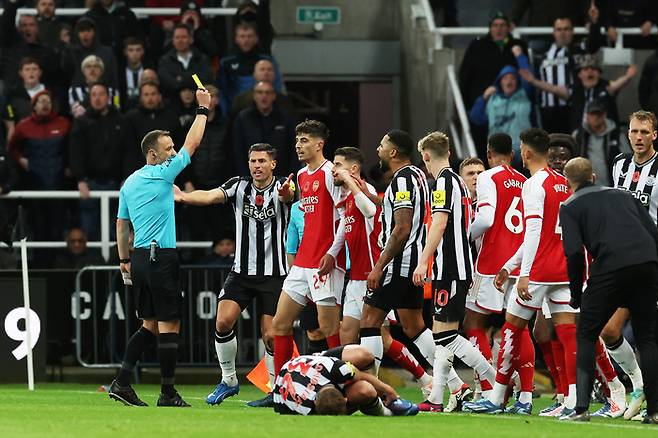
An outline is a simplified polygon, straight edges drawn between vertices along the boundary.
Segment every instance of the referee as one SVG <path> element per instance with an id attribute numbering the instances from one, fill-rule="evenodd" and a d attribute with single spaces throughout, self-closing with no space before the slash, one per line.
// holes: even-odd
<path id="1" fill-rule="evenodd" d="M 573 421 L 589 421 L 588 408 L 594 373 L 595 343 L 602 329 L 618 307 L 623 306 L 629 308 L 634 335 L 641 357 L 647 404 L 647 415 L 642 422 L 658 424 L 658 348 L 655 337 L 656 307 L 658 296 L 658 229 L 645 209 L 627 192 L 593 185 L 593 169 L 588 159 L 574 158 L 567 163 L 564 173 L 574 193 L 561 207 L 559 216 L 569 274 L 572 308 L 582 307 L 577 332 L 577 400 L 575 411 L 561 419 Z M 585 273 L 585 250 L 594 257 L 586 290 L 582 292 L 583 280 Z"/>
<path id="2" fill-rule="evenodd" d="M 141 142 L 141 149 L 146 159 L 146 165 L 128 177 L 120 191 L 116 231 L 120 268 L 126 285 L 132 285 L 136 295 L 137 317 L 143 320 L 143 324 L 128 341 L 123 362 L 117 378 L 111 383 L 109 397 L 130 406 L 147 406 L 138 397 L 130 385 L 130 376 L 140 355 L 157 339 L 161 374 L 161 393 L 157 402 L 158 406 L 189 407 L 174 388 L 174 380 L 178 346 L 182 298 L 179 282 L 179 264 L 176 246 L 173 181 L 190 162 L 190 158 L 201 142 L 206 124 L 211 96 L 205 89 L 197 89 L 196 96 L 199 106 L 196 111 L 196 117 L 179 152 L 175 151 L 174 144 L 169 132 L 157 130 L 147 133 Z M 134 250 L 132 264 L 128 250 L 129 222 L 134 226 Z"/>

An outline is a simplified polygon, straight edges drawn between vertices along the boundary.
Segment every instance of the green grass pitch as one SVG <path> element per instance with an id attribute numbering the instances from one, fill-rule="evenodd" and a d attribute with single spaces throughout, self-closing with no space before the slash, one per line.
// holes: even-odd
<path id="1" fill-rule="evenodd" d="M 379 438 L 383 436 L 444 437 L 525 437 L 595 437 L 658 436 L 658 427 L 620 420 L 593 419 L 591 423 L 566 424 L 550 418 L 505 415 L 489 416 L 466 414 L 420 414 L 416 417 L 367 417 L 357 414 L 350 417 L 315 417 L 281 416 L 268 409 L 246 408 L 245 402 L 262 396 L 259 390 L 251 386 L 242 386 L 239 394 L 227 400 L 220 406 L 207 406 L 204 400 L 211 387 L 195 385 L 180 385 L 178 390 L 193 408 L 154 408 L 159 389 L 156 385 L 135 385 L 136 392 L 151 406 L 144 408 L 126 407 L 112 400 L 93 385 L 71 384 L 38 384 L 35 392 L 28 392 L 24 385 L 0 385 L 0 437 L 94 437 L 98 436 L 125 437 L 223 437 L 228 436 L 257 437 L 357 437 Z M 419 392 L 412 388 L 400 389 L 400 395 L 418 402 Z M 546 397 L 534 401 L 535 412 L 548 405 L 551 401 Z"/>

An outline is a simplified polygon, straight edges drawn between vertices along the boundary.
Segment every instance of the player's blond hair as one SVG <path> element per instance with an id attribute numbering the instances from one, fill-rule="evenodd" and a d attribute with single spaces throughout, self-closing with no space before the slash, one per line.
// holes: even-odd
<path id="1" fill-rule="evenodd" d="M 439 131 L 435 131 L 429 133 L 418 141 L 418 148 L 419 152 L 427 152 L 436 157 L 444 157 L 448 156 L 450 147 L 449 141 L 449 137 L 445 134 Z"/>
<path id="2" fill-rule="evenodd" d="M 655 114 L 650 111 L 640 110 L 632 113 L 629 117 L 629 122 L 634 119 L 641 121 L 650 121 L 652 125 L 654 132 L 658 127 L 658 120 Z"/>

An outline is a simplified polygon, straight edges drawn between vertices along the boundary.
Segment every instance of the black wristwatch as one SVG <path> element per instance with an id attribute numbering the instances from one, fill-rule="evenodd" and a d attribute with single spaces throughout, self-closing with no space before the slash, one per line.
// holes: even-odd
<path id="1" fill-rule="evenodd" d="M 124 258 L 119 260 L 121 264 L 126 264 L 131 262 L 131 259 L 129 258 Z"/>

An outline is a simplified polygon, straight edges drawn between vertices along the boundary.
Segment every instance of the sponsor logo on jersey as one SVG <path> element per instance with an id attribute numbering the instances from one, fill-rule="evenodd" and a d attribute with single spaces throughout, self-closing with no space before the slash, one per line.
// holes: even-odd
<path id="1" fill-rule="evenodd" d="M 408 202 L 412 201 L 411 200 L 411 195 L 409 191 L 399 191 L 395 193 L 395 203 Z"/>
<path id="2" fill-rule="evenodd" d="M 243 207 L 243 215 L 254 219 L 260 221 L 264 221 L 273 217 L 276 215 L 275 210 L 273 206 L 268 206 L 267 208 L 263 209 L 251 204 L 245 204 Z"/>
<path id="3" fill-rule="evenodd" d="M 436 190 L 432 192 L 432 206 L 435 207 L 444 207 L 446 202 L 446 191 L 444 190 Z"/>

